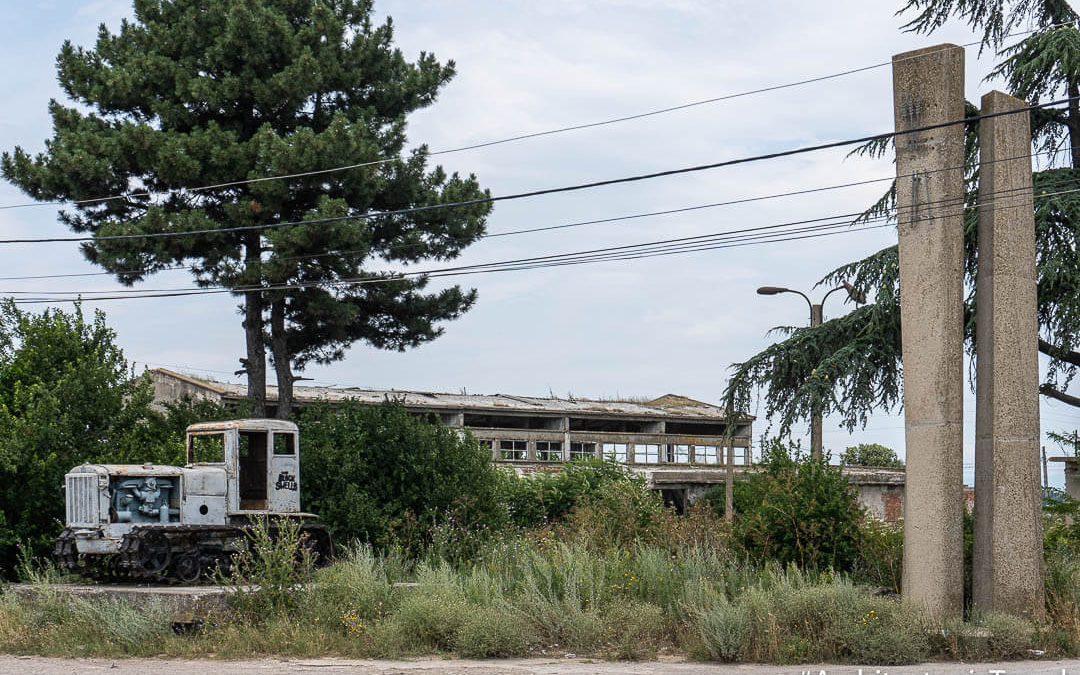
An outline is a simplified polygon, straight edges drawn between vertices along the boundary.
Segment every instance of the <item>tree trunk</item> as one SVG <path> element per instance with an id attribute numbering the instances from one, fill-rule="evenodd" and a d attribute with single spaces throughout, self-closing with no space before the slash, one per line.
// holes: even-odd
<path id="1" fill-rule="evenodd" d="M 277 378 L 278 397 L 277 418 L 287 420 L 291 418 L 291 410 L 293 403 L 293 386 L 295 378 L 291 370 L 291 355 L 288 348 L 285 330 L 285 299 L 281 298 L 273 302 L 271 308 L 271 345 L 274 365 Z"/>
<path id="2" fill-rule="evenodd" d="M 263 305 L 261 291 L 245 291 L 245 316 L 243 324 L 245 330 L 247 357 L 244 361 L 248 386 L 247 396 L 252 405 L 252 416 L 257 417 L 266 417 L 266 371 L 264 338 Z"/>
<path id="3" fill-rule="evenodd" d="M 252 416 L 257 417 L 266 417 L 266 363 L 263 314 L 264 308 L 262 290 L 249 290 L 244 293 L 245 301 L 243 326 L 245 330 L 247 357 L 244 361 L 248 385 L 247 396 L 252 405 Z M 258 270 L 261 263 L 261 235 L 257 232 L 253 232 L 246 242 L 246 262 L 248 270 Z M 258 287 L 261 271 L 256 279 L 247 281 L 249 286 Z"/>

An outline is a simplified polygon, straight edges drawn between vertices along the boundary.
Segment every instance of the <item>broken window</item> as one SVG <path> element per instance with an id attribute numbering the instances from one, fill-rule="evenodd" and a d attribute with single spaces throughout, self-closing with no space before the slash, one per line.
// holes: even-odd
<path id="1" fill-rule="evenodd" d="M 699 463 L 710 464 L 715 465 L 721 463 L 717 446 L 707 445 L 699 445 L 695 447 L 695 461 Z"/>
<path id="2" fill-rule="evenodd" d="M 217 433 L 193 435 L 189 436 L 188 463 L 224 463 L 224 449 L 225 437 L 224 433 L 218 432 Z"/>
<path id="3" fill-rule="evenodd" d="M 628 461 L 628 444 L 624 443 L 604 443 L 602 446 L 604 458 L 610 460 L 624 463 Z"/>
<path id="4" fill-rule="evenodd" d="M 668 445 L 667 454 L 667 463 L 673 463 L 686 464 L 690 462 L 690 446 L 687 444 L 673 444 Z"/>
<path id="5" fill-rule="evenodd" d="M 523 440 L 501 440 L 499 445 L 500 449 L 499 459 L 503 460 L 519 461 L 527 459 L 527 441 Z"/>
<path id="6" fill-rule="evenodd" d="M 571 442 L 570 447 L 570 460 L 576 460 L 595 457 L 596 453 L 596 443 L 576 442 Z"/>
<path id="7" fill-rule="evenodd" d="M 494 458 L 494 441 L 487 439 L 478 439 L 477 443 L 480 449 L 487 452 L 488 456 Z"/>
<path id="8" fill-rule="evenodd" d="M 655 464 L 660 462 L 660 444 L 635 444 L 634 449 L 634 462 L 640 464 Z"/>
<path id="9" fill-rule="evenodd" d="M 286 456 L 295 455 L 295 436 L 290 433 L 274 433 L 273 438 L 273 454 Z"/>
<path id="10" fill-rule="evenodd" d="M 562 461 L 561 442 L 536 441 L 536 451 L 537 459 L 541 461 Z"/>

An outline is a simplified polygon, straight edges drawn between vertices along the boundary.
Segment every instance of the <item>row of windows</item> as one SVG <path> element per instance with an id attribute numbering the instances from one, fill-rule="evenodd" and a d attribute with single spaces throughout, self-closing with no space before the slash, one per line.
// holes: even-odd
<path id="1" fill-rule="evenodd" d="M 649 464 L 687 464 L 694 463 L 712 465 L 725 464 L 724 447 L 709 445 L 672 444 L 570 442 L 568 456 L 564 458 L 562 441 L 535 441 L 535 460 L 540 461 L 557 461 L 581 459 L 588 457 L 601 457 L 622 463 Z M 525 461 L 529 459 L 528 440 L 480 440 L 481 446 L 491 451 L 495 460 L 505 461 Z M 746 463 L 747 448 L 736 447 L 736 463 Z"/>

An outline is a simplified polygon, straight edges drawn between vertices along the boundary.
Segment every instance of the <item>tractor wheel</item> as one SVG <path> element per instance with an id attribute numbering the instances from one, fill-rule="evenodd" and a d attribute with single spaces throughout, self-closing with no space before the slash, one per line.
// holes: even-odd
<path id="1" fill-rule="evenodd" d="M 202 565 L 198 551 L 192 551 L 176 558 L 173 564 L 172 569 L 176 579 L 183 583 L 193 583 L 199 578 L 202 572 Z"/>
<path id="2" fill-rule="evenodd" d="M 155 531 L 144 532 L 140 539 L 137 555 L 137 562 L 144 573 L 153 575 L 158 574 L 168 568 L 171 558 L 171 549 L 168 539 L 163 533 Z"/>

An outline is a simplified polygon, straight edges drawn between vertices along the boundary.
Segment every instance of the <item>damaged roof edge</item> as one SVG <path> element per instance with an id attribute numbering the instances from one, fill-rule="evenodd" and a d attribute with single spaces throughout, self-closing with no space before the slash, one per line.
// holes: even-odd
<path id="1" fill-rule="evenodd" d="M 722 407 L 672 394 L 668 394 L 647 402 L 546 398 L 500 394 L 458 394 L 388 390 L 371 390 L 354 388 L 305 387 L 295 387 L 294 399 L 297 403 L 332 402 L 351 399 L 372 404 L 388 400 L 398 400 L 408 407 L 454 412 L 475 411 L 502 414 L 548 414 L 585 416 L 612 415 L 623 417 L 656 417 L 697 420 L 707 419 L 716 421 L 728 418 L 728 411 Z M 150 370 L 159 377 L 176 378 L 188 384 L 208 390 L 226 398 L 246 398 L 246 388 L 243 384 L 222 383 L 180 374 L 163 368 Z M 273 385 L 267 385 L 267 402 L 277 401 L 277 388 Z M 756 420 L 754 416 L 742 412 L 737 419 L 744 423 Z"/>

